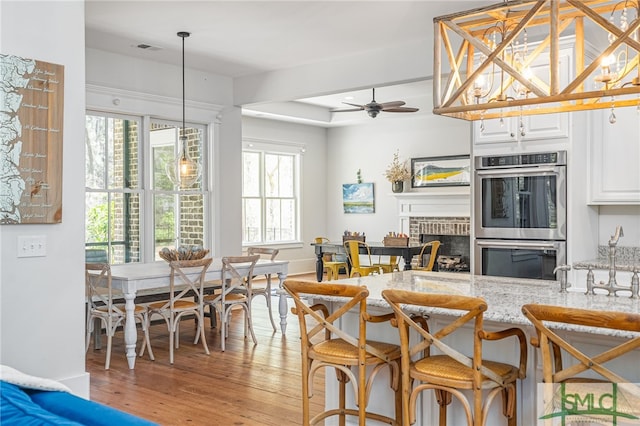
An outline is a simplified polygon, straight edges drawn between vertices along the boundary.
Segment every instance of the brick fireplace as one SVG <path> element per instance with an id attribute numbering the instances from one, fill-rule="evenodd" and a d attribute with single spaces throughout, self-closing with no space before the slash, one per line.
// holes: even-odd
<path id="1" fill-rule="evenodd" d="M 438 256 L 460 257 L 462 262 L 468 267 L 470 263 L 470 187 L 447 187 L 445 188 L 433 188 L 428 191 L 420 192 L 407 192 L 395 195 L 398 203 L 398 213 L 400 224 L 400 230 L 409 235 L 411 244 L 418 244 L 436 239 L 442 243 L 438 252 Z"/>
<path id="2" fill-rule="evenodd" d="M 456 267 L 461 271 L 468 272 L 470 263 L 470 217 L 424 217 L 415 216 L 409 218 L 409 235 L 411 244 L 417 244 L 437 240 L 442 243 L 438 252 L 437 264 L 439 264 L 439 270 L 446 269 L 448 264 L 456 260 Z"/>

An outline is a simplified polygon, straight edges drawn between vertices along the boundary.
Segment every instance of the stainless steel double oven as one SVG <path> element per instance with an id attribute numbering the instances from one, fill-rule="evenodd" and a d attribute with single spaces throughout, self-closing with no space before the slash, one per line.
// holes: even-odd
<path id="1" fill-rule="evenodd" d="M 566 262 L 566 223 L 567 217 L 566 170 L 567 164 L 566 151 L 496 156 L 475 157 L 474 233 L 475 237 L 474 256 L 474 274 L 556 280 L 554 268 Z"/>

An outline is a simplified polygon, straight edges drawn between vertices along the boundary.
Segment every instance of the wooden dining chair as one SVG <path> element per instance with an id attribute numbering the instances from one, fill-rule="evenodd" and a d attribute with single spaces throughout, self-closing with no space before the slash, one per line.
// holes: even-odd
<path id="1" fill-rule="evenodd" d="M 379 267 L 373 265 L 371 260 L 370 247 L 365 242 L 353 240 L 348 240 L 343 243 L 346 251 L 349 262 L 351 266 L 350 271 L 350 278 L 356 275 L 361 276 L 366 276 L 378 271 L 379 271 Z M 366 263 L 364 265 L 361 261 L 361 257 L 360 249 L 364 248 L 364 254 L 362 255 L 365 259 Z"/>
<path id="2" fill-rule="evenodd" d="M 374 316 L 367 313 L 366 300 L 369 293 L 366 287 L 361 286 L 294 280 L 286 280 L 283 287 L 291 296 L 295 305 L 291 312 L 298 316 L 301 337 L 303 425 L 315 425 L 330 417 L 339 416 L 339 425 L 345 425 L 347 415 L 358 417 L 360 426 L 367 424 L 367 419 L 399 426 L 401 411 L 401 396 L 399 384 L 399 370 L 400 348 L 396 345 L 366 339 L 369 324 L 387 322 L 393 318 L 393 314 Z M 339 407 L 335 409 L 328 409 L 310 418 L 310 399 L 313 394 L 312 384 L 316 374 L 326 368 L 334 368 L 339 384 Z M 373 381 L 380 371 L 385 368 L 389 369 L 395 404 L 395 418 L 368 411 L 368 401 Z M 331 313 L 324 304 L 309 305 L 305 299 L 314 295 L 332 296 L 344 298 L 344 302 Z M 357 312 L 358 333 L 353 335 L 341 328 L 346 315 L 351 311 Z M 356 403 L 355 408 L 346 408 L 346 385 L 349 381 L 352 385 Z"/>
<path id="3" fill-rule="evenodd" d="M 109 263 L 85 263 L 85 279 L 87 303 L 86 324 L 86 351 L 89 347 L 91 336 L 94 332 L 95 319 L 99 320 L 99 324 L 104 325 L 107 342 L 105 369 L 109 370 L 112 347 L 112 340 L 118 327 L 124 325 L 126 318 L 125 303 L 114 303 L 115 298 L 123 298 L 123 294 L 115 294 L 112 285 L 111 269 Z M 144 335 L 145 342 L 139 355 L 142 356 L 144 349 L 144 345 L 149 345 L 149 357 L 152 361 L 154 357 L 150 345 L 146 306 L 135 304 L 134 309 L 134 318 L 140 322 Z"/>
<path id="4" fill-rule="evenodd" d="M 348 272 L 348 266 L 347 262 L 340 260 L 336 260 L 336 253 L 323 253 L 329 256 L 330 261 L 323 256 L 323 267 L 325 268 L 327 277 L 327 282 L 335 279 L 339 279 L 339 275 L 341 268 Z M 315 243 L 318 244 L 327 243 L 331 240 L 325 237 L 315 237 Z"/>
<path id="5" fill-rule="evenodd" d="M 438 250 L 441 245 L 440 241 L 435 240 L 423 244 L 422 248 L 420 252 L 418 262 L 418 266 L 414 270 L 432 271 L 437 257 Z M 425 252 L 428 247 L 430 250 L 430 254 L 429 261 L 425 263 L 424 260 Z"/>
<path id="6" fill-rule="evenodd" d="M 222 257 L 222 273 L 221 288 L 219 293 L 204 296 L 204 303 L 209 307 L 212 321 L 217 312 L 219 319 L 219 325 L 221 336 L 221 350 L 225 352 L 225 342 L 228 335 L 228 330 L 232 309 L 238 305 L 245 311 L 244 330 L 245 339 L 250 331 L 254 345 L 258 343 L 253 329 L 251 313 L 251 302 L 253 293 L 252 284 L 254 274 L 253 272 L 255 265 L 259 259 L 260 255 L 247 256 Z"/>
<path id="7" fill-rule="evenodd" d="M 265 297 L 270 321 L 274 332 L 277 332 L 277 328 L 273 316 L 271 306 L 272 289 L 271 282 L 271 274 L 265 274 L 265 285 L 259 284 L 257 286 L 255 280 L 252 284 L 252 300 L 257 296 L 261 296 Z M 247 253 L 249 256 L 258 255 L 263 258 L 274 261 L 280 250 L 274 248 L 260 247 L 247 247 Z"/>
<path id="8" fill-rule="evenodd" d="M 527 304 L 522 307 L 523 313 L 535 327 L 536 335 L 531 340 L 531 344 L 541 352 L 543 383 L 553 386 L 544 386 L 544 406 L 551 405 L 554 411 L 560 411 L 562 404 L 562 394 L 594 395 L 594 400 L 598 400 L 603 396 L 609 401 L 616 399 L 616 410 L 622 420 L 625 415 L 634 416 L 635 420 L 625 417 L 626 424 L 640 424 L 640 387 L 613 370 L 614 361 L 623 357 L 635 357 L 636 366 L 640 367 L 637 361 L 637 355 L 630 352 L 640 348 L 640 314 L 595 310 L 536 304 Z M 598 353 L 592 348 L 587 351 L 579 348 L 563 337 L 561 330 L 565 324 L 596 328 L 602 330 L 613 330 L 617 333 L 622 332 L 635 333 L 612 348 L 609 344 L 604 352 Z M 590 413 L 587 420 L 597 423 L 611 424 L 612 418 L 607 412 L 603 418 L 595 413 Z"/>
<path id="9" fill-rule="evenodd" d="M 516 426 L 516 380 L 525 378 L 527 354 L 526 339 L 523 331 L 518 328 L 511 328 L 496 332 L 485 331 L 483 324 L 483 313 L 488 307 L 483 299 L 459 295 L 427 293 L 393 289 L 384 289 L 381 294 L 394 311 L 400 336 L 402 356 L 401 360 L 403 404 L 403 425 L 415 424 L 416 418 L 416 399 L 423 390 L 434 389 L 439 406 L 439 425 L 447 425 L 447 407 L 455 395 L 464 409 L 468 426 L 485 426 L 488 408 L 496 395 L 503 394 L 503 412 L 510 426 Z M 519 366 L 482 359 L 483 341 L 503 339 L 507 337 L 516 337 L 519 342 Z M 406 306 L 446 309 L 456 314 L 453 320 L 434 333 L 422 321 L 418 321 L 405 311 Z M 461 334 L 470 322 L 474 333 L 466 339 L 473 339 L 473 354 L 467 355 L 445 343 L 445 339 L 457 332 Z M 471 404 L 463 391 L 468 389 L 472 394 Z M 413 333 L 419 339 L 412 343 L 409 336 Z M 439 350 L 439 354 L 432 353 L 431 347 Z"/>
<path id="10" fill-rule="evenodd" d="M 179 328 L 180 320 L 186 315 L 195 315 L 197 326 L 194 345 L 201 339 L 206 355 L 210 354 L 206 341 L 204 329 L 204 307 L 203 303 L 205 274 L 212 262 L 212 257 L 195 260 L 180 260 L 168 262 L 171 269 L 170 276 L 169 299 L 148 304 L 148 325 L 153 315 L 159 315 L 165 320 L 169 334 L 169 354 L 170 364 L 174 364 L 174 347 L 179 349 Z M 195 273 L 195 279 L 191 278 Z M 150 351 L 152 346 L 148 344 Z M 141 353 L 145 350 L 143 346 Z"/>

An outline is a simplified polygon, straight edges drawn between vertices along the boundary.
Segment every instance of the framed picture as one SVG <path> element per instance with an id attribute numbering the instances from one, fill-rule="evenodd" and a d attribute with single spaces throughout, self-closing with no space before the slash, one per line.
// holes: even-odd
<path id="1" fill-rule="evenodd" d="M 357 183 L 355 184 L 343 184 L 343 205 L 344 213 L 357 213 L 361 214 L 366 213 L 375 213 L 374 204 L 374 183 Z"/>
<path id="2" fill-rule="evenodd" d="M 412 184 L 412 188 L 432 187 L 441 186 L 455 186 L 470 185 L 470 155 L 457 155 L 451 156 L 416 158 L 411 158 Z"/>

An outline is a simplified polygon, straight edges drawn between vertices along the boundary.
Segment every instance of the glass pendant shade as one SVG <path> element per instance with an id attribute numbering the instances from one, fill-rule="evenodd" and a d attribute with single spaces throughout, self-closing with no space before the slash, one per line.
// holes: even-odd
<path id="1" fill-rule="evenodd" d="M 166 164 L 166 172 L 168 177 L 173 184 L 180 189 L 186 189 L 192 187 L 199 179 L 201 175 L 201 165 L 196 161 L 192 159 L 188 152 L 186 138 L 181 137 L 180 153 L 175 161 Z"/>
<path id="2" fill-rule="evenodd" d="M 179 153 L 175 161 L 166 164 L 166 173 L 171 182 L 179 189 L 187 189 L 193 186 L 199 180 L 201 173 L 201 166 L 198 161 L 192 159 L 188 151 L 187 143 L 185 117 L 185 71 L 184 48 L 184 42 L 185 38 L 190 36 L 190 33 L 181 31 L 176 34 L 182 38 L 182 126 L 181 131 Z"/>

